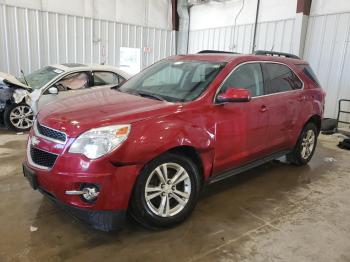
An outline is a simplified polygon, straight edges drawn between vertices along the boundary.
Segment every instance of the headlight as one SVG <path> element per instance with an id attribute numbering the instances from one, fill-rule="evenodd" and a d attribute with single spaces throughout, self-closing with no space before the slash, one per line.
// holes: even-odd
<path id="1" fill-rule="evenodd" d="M 69 150 L 70 153 L 78 153 L 82 154 L 91 159 L 96 159 L 110 152 L 120 146 L 127 138 L 131 128 L 130 125 L 114 125 L 98 128 L 92 129 L 82 134 L 74 141 Z"/>

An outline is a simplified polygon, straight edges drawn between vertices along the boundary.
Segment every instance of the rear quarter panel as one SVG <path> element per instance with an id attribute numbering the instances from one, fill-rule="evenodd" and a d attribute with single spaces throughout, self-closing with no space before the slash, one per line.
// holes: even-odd
<path id="1" fill-rule="evenodd" d="M 293 143 L 295 145 L 304 126 L 309 121 L 311 117 L 317 115 L 322 119 L 324 114 L 325 94 L 322 88 L 316 85 L 311 79 L 307 77 L 297 65 L 290 65 L 291 67 L 298 75 L 304 83 L 304 89 L 301 94 L 305 97 L 305 101 L 302 106 L 300 112 L 298 124 L 296 127 Z"/>

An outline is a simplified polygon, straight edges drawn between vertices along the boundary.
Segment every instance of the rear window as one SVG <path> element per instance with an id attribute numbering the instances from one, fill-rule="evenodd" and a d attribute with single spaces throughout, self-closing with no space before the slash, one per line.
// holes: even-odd
<path id="1" fill-rule="evenodd" d="M 301 89 L 303 84 L 295 74 L 286 66 L 281 64 L 273 63 L 264 63 L 263 65 L 264 71 L 264 75 L 266 86 L 265 90 L 266 94 L 271 94 L 290 91 L 294 90 Z"/>
<path id="2" fill-rule="evenodd" d="M 320 87 L 320 83 L 319 80 L 318 80 L 316 75 L 310 66 L 305 64 L 301 64 L 303 65 L 297 65 L 309 79 L 313 81 L 318 87 Z"/>

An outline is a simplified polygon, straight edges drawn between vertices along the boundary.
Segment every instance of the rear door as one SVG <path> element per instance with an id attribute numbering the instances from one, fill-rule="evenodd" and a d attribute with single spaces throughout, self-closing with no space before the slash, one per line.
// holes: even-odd
<path id="1" fill-rule="evenodd" d="M 264 87 L 262 71 L 260 63 L 256 62 L 240 65 L 234 69 L 230 76 L 224 81 L 217 95 L 225 91 L 228 87 L 245 88 L 251 92 L 252 98 L 250 102 L 236 102 L 221 104 L 217 104 L 214 109 L 215 113 L 216 131 L 216 143 L 214 171 L 217 174 L 230 169 L 241 166 L 251 161 L 259 158 L 265 155 L 267 141 L 267 136 L 269 120 L 269 112 L 265 110 L 267 106 L 265 98 L 262 96 Z"/>
<path id="2" fill-rule="evenodd" d="M 303 84 L 294 72 L 286 65 L 278 63 L 272 63 L 262 63 L 263 71 L 264 75 L 266 103 L 268 104 L 267 111 L 269 111 L 268 149 L 270 153 L 290 148 L 293 146 L 292 141 L 295 141 L 295 130 L 298 125 L 303 101 L 302 90 Z"/>

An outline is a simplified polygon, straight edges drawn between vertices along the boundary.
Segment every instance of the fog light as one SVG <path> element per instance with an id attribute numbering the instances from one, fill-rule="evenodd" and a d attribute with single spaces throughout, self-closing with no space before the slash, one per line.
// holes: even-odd
<path id="1" fill-rule="evenodd" d="M 81 198 L 83 200 L 90 203 L 95 201 L 100 193 L 99 186 L 94 184 L 81 184 L 80 189 L 81 190 L 69 190 L 64 192 L 68 195 L 79 195 Z"/>
<path id="2" fill-rule="evenodd" d="M 81 191 L 84 193 L 81 196 L 82 198 L 88 202 L 92 202 L 95 201 L 99 194 L 99 187 L 97 185 L 93 184 L 82 184 L 81 187 Z"/>

